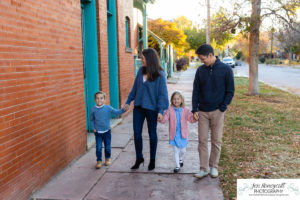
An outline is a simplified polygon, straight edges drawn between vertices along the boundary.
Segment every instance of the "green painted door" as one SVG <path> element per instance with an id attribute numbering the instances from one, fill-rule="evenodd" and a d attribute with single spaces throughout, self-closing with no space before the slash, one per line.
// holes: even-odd
<path id="1" fill-rule="evenodd" d="M 86 123 L 87 131 L 91 133 L 90 118 L 90 112 L 91 108 L 95 105 L 94 100 L 94 95 L 99 89 L 99 77 L 98 58 L 97 35 L 96 9 L 95 0 L 81 0 L 81 10 L 82 32 L 82 36 L 83 58 L 84 85 L 85 91 Z"/>
<path id="2" fill-rule="evenodd" d="M 110 101 L 110 105 L 116 109 L 119 108 L 119 91 L 118 70 L 118 59 L 117 38 L 117 33 L 116 12 L 116 1 L 114 0 L 107 0 L 107 26 L 108 46 L 108 50 L 109 72 L 109 79 Z"/>

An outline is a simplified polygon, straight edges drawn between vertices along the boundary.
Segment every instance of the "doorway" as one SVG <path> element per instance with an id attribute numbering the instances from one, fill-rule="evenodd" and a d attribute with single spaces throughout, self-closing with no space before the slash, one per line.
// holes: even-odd
<path id="1" fill-rule="evenodd" d="M 94 95 L 99 89 L 99 78 L 98 57 L 97 34 L 97 28 L 96 13 L 96 9 L 95 0 L 81 0 L 81 12 L 82 34 L 83 67 L 84 79 L 85 102 L 86 118 L 86 126 L 87 132 L 92 132 L 90 122 L 90 112 L 91 108 L 95 105 L 94 99 Z M 88 138 L 88 144 L 90 139 Z"/>

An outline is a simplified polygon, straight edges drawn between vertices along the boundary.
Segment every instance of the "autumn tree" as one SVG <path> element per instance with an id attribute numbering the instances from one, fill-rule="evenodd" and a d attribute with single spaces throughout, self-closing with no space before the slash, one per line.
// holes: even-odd
<path id="1" fill-rule="evenodd" d="M 193 22 L 185 17 L 186 16 L 181 16 L 179 17 L 178 17 L 175 19 L 173 21 L 178 29 L 183 30 L 181 31 L 187 30 L 189 30 L 193 29 Z"/>
<path id="2" fill-rule="evenodd" d="M 220 28 L 225 25 L 223 20 L 228 14 L 226 10 L 222 8 L 221 7 L 217 13 L 212 15 L 210 21 L 211 19 L 211 37 L 215 42 L 215 47 L 219 49 L 224 49 L 225 45 L 231 40 L 233 39 L 233 34 L 236 32 L 233 30 L 229 30 L 229 29 L 221 31 L 220 33 Z"/>
<path id="3" fill-rule="evenodd" d="M 149 30 L 150 30 L 166 42 L 166 44 L 173 44 L 174 48 L 179 56 L 183 56 L 185 48 L 188 48 L 188 44 L 186 41 L 186 36 L 183 31 L 176 27 L 176 25 L 174 22 L 166 21 L 162 19 L 158 18 L 160 19 L 153 20 L 149 20 L 148 23 Z M 149 46 L 151 46 L 151 42 L 150 41 Z"/>
<path id="4" fill-rule="evenodd" d="M 187 37 L 186 40 L 189 44 L 189 48 L 186 50 L 195 50 L 202 44 L 206 43 L 206 30 L 204 29 L 199 29 L 193 28 L 191 29 L 185 29 L 184 32 L 185 33 Z"/>
<path id="5" fill-rule="evenodd" d="M 249 35 L 251 34 L 244 32 L 246 33 L 239 33 L 234 39 L 233 46 L 232 48 L 235 53 L 241 52 L 243 56 L 244 59 L 248 62 L 249 62 Z M 261 32 L 259 38 L 259 47 L 258 54 L 262 54 L 267 52 L 269 51 L 270 37 L 269 33 L 267 32 Z"/>
<path id="6" fill-rule="evenodd" d="M 289 27 L 281 28 L 276 36 L 276 38 L 280 41 L 282 48 L 286 51 L 284 52 L 288 52 L 289 56 L 289 64 L 291 64 L 292 56 L 293 53 L 296 53 L 300 51 L 300 27 L 299 25 L 298 29 L 294 30 Z"/>
<path id="7" fill-rule="evenodd" d="M 295 14 L 296 9 L 300 7 L 300 0 L 272 0 L 268 1 L 254 0 L 234 0 L 233 4 L 234 8 L 232 13 L 223 17 L 222 22 L 222 26 L 218 27 L 218 32 L 222 33 L 223 32 L 229 30 L 233 31 L 240 30 L 245 32 L 249 32 L 249 82 L 248 93 L 251 95 L 259 95 L 258 80 L 258 56 L 260 28 L 262 20 L 269 17 L 273 17 L 277 22 L 277 24 L 285 24 L 292 29 L 296 29 L 292 26 L 295 24 L 296 12 Z M 247 8 L 250 7 L 249 14 Z"/>
<path id="8" fill-rule="evenodd" d="M 239 33 L 234 39 L 234 43 L 232 48 L 233 50 L 236 54 L 240 53 L 241 54 L 243 59 L 248 59 L 249 57 L 249 33 Z"/>

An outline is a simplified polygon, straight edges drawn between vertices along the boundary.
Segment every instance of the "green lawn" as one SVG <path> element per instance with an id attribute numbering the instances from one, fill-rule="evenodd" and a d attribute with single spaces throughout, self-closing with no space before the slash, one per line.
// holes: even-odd
<path id="1" fill-rule="evenodd" d="M 226 114 L 222 150 L 219 167 L 221 184 L 226 199 L 235 199 L 236 195 L 236 183 L 238 178 L 300 178 L 300 101 L 300 97 L 269 86 L 264 84 L 260 84 L 260 96 L 251 96 L 247 95 L 248 87 L 248 78 L 235 78 L 236 90 L 235 96 Z"/>

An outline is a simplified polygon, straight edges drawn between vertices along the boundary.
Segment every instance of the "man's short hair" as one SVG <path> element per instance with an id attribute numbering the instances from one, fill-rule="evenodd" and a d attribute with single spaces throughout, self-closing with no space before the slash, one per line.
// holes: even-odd
<path id="1" fill-rule="evenodd" d="M 195 53 L 198 55 L 201 55 L 208 56 L 211 52 L 213 56 L 214 55 L 214 51 L 211 45 L 207 44 L 202 44 L 204 45 L 200 45 L 197 49 Z"/>
<path id="2" fill-rule="evenodd" d="M 104 92 L 100 91 L 99 91 L 94 94 L 94 98 L 95 100 L 98 94 L 102 94 L 105 100 L 106 98 L 106 94 Z"/>

